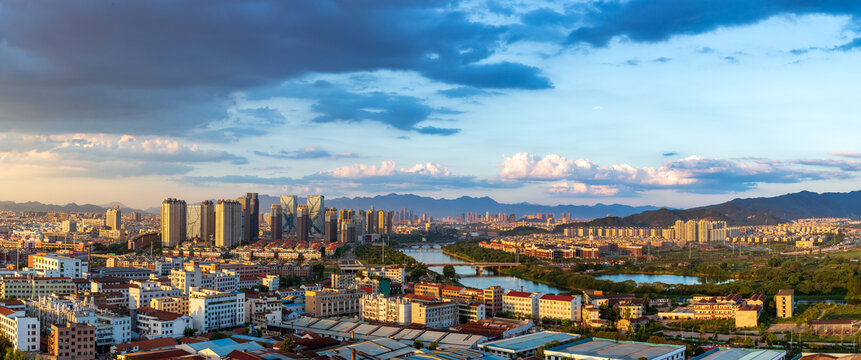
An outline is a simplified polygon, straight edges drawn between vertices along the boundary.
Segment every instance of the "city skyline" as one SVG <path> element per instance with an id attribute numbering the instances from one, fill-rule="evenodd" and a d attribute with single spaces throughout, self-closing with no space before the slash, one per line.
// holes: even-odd
<path id="1" fill-rule="evenodd" d="M 487 196 L 504 203 L 650 205 L 683 208 L 713 204 L 739 197 L 771 196 L 800 191 L 841 192 L 856 190 L 861 152 L 854 140 L 861 134 L 857 121 L 859 18 L 860 9 L 834 4 L 722 2 L 692 4 L 668 1 L 542 3 L 481 1 L 446 4 L 254 3 L 210 2 L 208 12 L 185 19 L 189 4 L 134 2 L 117 4 L 105 18 L 98 2 L 43 5 L 16 1 L 0 4 L 0 164 L 0 200 L 103 204 L 114 201 L 145 210 L 170 197 L 196 202 L 206 199 L 234 199 L 237 193 L 284 194 L 324 194 L 329 198 L 411 193 L 431 197 Z"/>

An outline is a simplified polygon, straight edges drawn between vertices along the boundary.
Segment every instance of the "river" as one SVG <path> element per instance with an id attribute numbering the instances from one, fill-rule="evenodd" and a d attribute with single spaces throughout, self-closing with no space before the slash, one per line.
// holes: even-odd
<path id="1" fill-rule="evenodd" d="M 509 276 L 492 276 L 486 269 L 482 276 L 476 276 L 476 269 L 471 266 L 454 266 L 457 274 L 461 275 L 460 283 L 468 287 L 482 289 L 492 286 L 497 285 L 509 290 L 518 290 L 522 289 L 527 292 L 537 292 L 553 294 L 563 292 L 564 290 L 544 284 Z M 448 255 L 442 252 L 438 245 L 433 247 L 429 246 L 419 248 L 417 247 L 404 249 L 400 249 L 401 252 L 421 262 L 428 263 L 462 263 L 466 261 Z M 431 267 L 429 269 L 438 273 L 442 273 L 442 267 Z"/>
<path id="2" fill-rule="evenodd" d="M 622 282 L 631 280 L 637 283 L 653 283 L 658 282 L 666 284 L 680 284 L 687 285 L 710 284 L 720 284 L 732 281 L 723 279 L 718 280 L 694 276 L 667 275 L 657 274 L 614 274 L 610 275 L 598 275 L 594 278 L 601 280 L 608 280 L 616 282 Z"/>

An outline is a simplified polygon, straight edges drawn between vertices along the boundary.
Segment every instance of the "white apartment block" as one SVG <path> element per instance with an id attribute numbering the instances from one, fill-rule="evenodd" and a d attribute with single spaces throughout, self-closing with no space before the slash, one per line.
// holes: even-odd
<path id="1" fill-rule="evenodd" d="M 142 307 L 138 309 L 137 320 L 137 330 L 140 335 L 152 339 L 167 337 L 176 338 L 180 338 L 184 336 L 184 332 L 186 328 L 192 328 L 192 320 L 190 316 L 186 315 L 157 310 L 149 307 Z"/>
<path id="2" fill-rule="evenodd" d="M 548 294 L 540 297 L 539 300 L 539 313 L 542 318 L 547 317 L 547 318 L 564 320 L 566 319 L 575 322 L 581 322 L 581 304 L 579 296 L 570 296 L 552 295 Z"/>
<path id="3" fill-rule="evenodd" d="M 386 297 L 380 294 L 371 295 L 366 293 L 361 300 L 361 308 L 360 317 L 364 320 L 375 321 L 405 325 L 409 325 L 412 321 L 412 304 L 406 299 L 402 297 Z"/>
<path id="4" fill-rule="evenodd" d="M 239 289 L 240 281 L 239 276 L 233 271 L 225 270 L 214 272 L 204 272 L 199 268 L 196 267 L 192 269 L 179 269 L 171 270 L 169 278 L 172 286 L 181 290 L 183 294 L 188 295 L 192 288 L 198 288 L 222 291 L 235 291 Z"/>
<path id="5" fill-rule="evenodd" d="M 10 341 L 16 349 L 26 352 L 35 352 L 39 351 L 40 340 L 39 329 L 40 324 L 38 319 L 34 317 L 27 317 L 24 309 L 18 309 L 14 310 L 4 306 L 0 306 L 0 330 L 2 330 L 2 336 Z"/>
<path id="6" fill-rule="evenodd" d="M 88 263 L 79 259 L 56 255 L 32 255 L 32 267 L 37 270 L 43 271 L 47 277 L 60 277 L 83 278 L 83 274 L 88 271 Z"/>
<path id="7" fill-rule="evenodd" d="M 512 291 L 510 291 L 503 296 L 502 311 L 505 312 L 509 312 L 519 317 L 526 318 L 539 318 L 539 300 L 540 294 L 536 292 L 535 293 Z"/>
<path id="8" fill-rule="evenodd" d="M 151 302 L 152 299 L 167 297 L 176 297 L 182 295 L 182 291 L 170 285 L 162 285 L 161 283 L 154 281 L 131 281 L 132 286 L 129 289 L 129 298 L 128 309 L 132 310 L 144 306 L 148 306 Z"/>
<path id="9" fill-rule="evenodd" d="M 434 303 L 412 303 L 411 310 L 412 323 L 422 325 L 433 328 L 447 328 L 453 326 L 459 322 L 459 311 L 458 304 L 453 302 L 438 302 Z"/>
<path id="10" fill-rule="evenodd" d="M 244 323 L 253 323 L 265 326 L 266 323 L 274 322 L 275 323 L 280 323 L 283 307 L 280 299 L 274 296 L 261 296 L 254 294 L 246 294 L 244 309 Z M 270 318 L 277 321 L 268 321 Z"/>
<path id="11" fill-rule="evenodd" d="M 195 330 L 203 332 L 208 332 L 240 325 L 244 323 L 244 319 L 245 311 L 244 306 L 245 300 L 244 293 L 232 292 L 226 292 L 204 289 L 193 289 L 189 297 L 189 314 L 192 319 L 192 323 Z"/>
<path id="12" fill-rule="evenodd" d="M 403 283 L 405 278 L 405 269 L 401 267 L 372 267 L 365 270 L 366 275 L 374 275 L 379 277 L 386 278 L 394 282 Z"/>
<path id="13" fill-rule="evenodd" d="M 20 299 L 35 298 L 42 296 L 49 296 L 53 294 L 64 295 L 75 293 L 76 287 L 71 277 L 4 277 L 0 282 L 0 297 L 5 298 L 15 297 Z"/>

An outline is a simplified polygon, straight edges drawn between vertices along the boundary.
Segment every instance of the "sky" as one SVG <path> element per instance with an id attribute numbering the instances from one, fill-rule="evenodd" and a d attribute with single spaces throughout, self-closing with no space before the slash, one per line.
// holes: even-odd
<path id="1" fill-rule="evenodd" d="M 739 197 L 772 196 L 796 191 L 841 192 L 856 190 L 861 169 L 861 101 L 861 3 L 837 0 L 471 1 L 196 1 L 132 0 L 123 2 L 2 0 L 0 4 L 0 200 L 98 204 L 116 201 L 138 208 L 152 207 L 168 196 L 189 200 L 232 198 L 249 191 L 267 194 L 323 194 L 328 197 L 410 193 L 435 197 L 486 196 L 508 203 L 573 204 L 611 203 L 688 207 L 718 203 Z"/>

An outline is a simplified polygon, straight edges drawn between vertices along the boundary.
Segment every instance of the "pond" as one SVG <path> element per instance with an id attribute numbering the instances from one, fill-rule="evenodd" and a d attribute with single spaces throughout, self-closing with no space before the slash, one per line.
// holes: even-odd
<path id="1" fill-rule="evenodd" d="M 659 274 L 613 274 L 611 275 L 601 275 L 595 276 L 596 279 L 603 280 L 609 280 L 615 282 L 622 282 L 630 280 L 639 283 L 653 283 L 658 282 L 666 284 L 699 285 L 697 284 L 722 284 L 733 280 L 721 279 L 716 279 L 693 276 L 667 275 Z"/>

